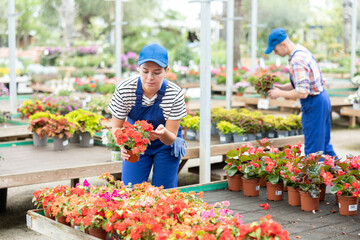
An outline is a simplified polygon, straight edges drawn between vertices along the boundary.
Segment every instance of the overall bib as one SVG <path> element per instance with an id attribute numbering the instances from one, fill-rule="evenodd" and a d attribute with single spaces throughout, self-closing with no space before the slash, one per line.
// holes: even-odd
<path id="1" fill-rule="evenodd" d="M 147 181 L 152 167 L 154 165 L 152 181 L 152 185 L 157 186 L 164 186 L 164 188 L 172 188 L 177 186 L 177 173 L 180 161 L 180 157 L 174 157 L 171 153 L 172 147 L 164 144 L 158 139 L 152 141 L 143 155 L 140 155 L 139 161 L 132 163 L 123 160 L 122 171 L 122 180 L 126 186 L 128 183 L 137 184 Z M 159 106 L 165 93 L 168 82 L 164 79 L 160 89 L 157 93 L 157 97 L 154 104 L 151 106 L 142 106 L 142 99 L 143 93 L 141 80 L 139 76 L 138 80 L 136 94 L 136 104 L 132 108 L 127 117 L 127 121 L 133 125 L 137 120 L 145 120 L 153 125 L 154 130 L 161 124 L 165 125 L 165 119 L 163 114 L 163 110 Z M 181 137 L 181 126 L 176 137 Z"/>
<path id="2" fill-rule="evenodd" d="M 327 154 L 331 156 L 337 156 L 330 141 L 331 121 L 330 115 L 331 113 L 331 105 L 329 97 L 326 90 L 324 88 L 321 93 L 317 95 L 308 95 L 308 97 L 304 99 L 300 99 L 301 105 L 302 116 L 301 121 L 303 127 L 303 131 L 305 140 L 305 155 L 318 152 L 319 151 L 323 151 L 323 154 Z M 295 85 L 292 77 L 290 72 L 290 81 L 293 88 L 295 89 Z M 321 73 L 317 64 L 320 74 L 321 79 L 321 83 L 323 86 L 323 81 Z M 290 59 L 294 56 L 295 53 L 302 50 L 296 50 Z M 313 56 L 311 57 L 315 60 Z"/>

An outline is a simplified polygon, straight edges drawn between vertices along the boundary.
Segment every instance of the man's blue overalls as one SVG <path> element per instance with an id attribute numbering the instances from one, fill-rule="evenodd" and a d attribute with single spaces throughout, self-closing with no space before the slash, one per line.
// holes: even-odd
<path id="1" fill-rule="evenodd" d="M 301 121 L 303 129 L 305 140 L 305 155 L 318 152 L 319 151 L 323 151 L 323 154 L 327 154 L 331 156 L 337 156 L 330 141 L 331 121 L 330 115 L 331 113 L 331 105 L 329 97 L 324 87 L 323 90 L 320 94 L 316 95 L 308 95 L 308 97 L 304 99 L 300 99 L 301 105 L 302 117 Z M 290 72 L 290 79 L 292 87 L 295 89 L 295 85 L 292 77 Z M 320 71 L 318 64 L 317 66 L 320 73 L 322 87 L 323 83 L 322 75 Z M 290 58 L 291 59 L 295 53 L 302 50 L 296 50 Z M 310 52 L 307 53 L 312 55 Z M 312 57 L 316 62 L 313 56 Z"/>
<path id="2" fill-rule="evenodd" d="M 127 161 L 123 161 L 122 170 L 122 180 L 126 185 L 131 182 L 133 184 L 141 183 L 148 180 L 148 179 L 153 163 L 154 165 L 152 180 L 152 185 L 157 186 L 163 185 L 166 188 L 177 187 L 177 173 L 180 161 L 180 157 L 176 157 L 171 154 L 172 147 L 164 144 L 158 139 L 151 142 L 151 145 L 148 145 L 144 155 L 140 155 L 140 160 L 134 163 L 131 163 Z M 164 79 L 160 89 L 157 93 L 157 97 L 154 104 L 151 106 L 142 106 L 142 99 L 143 93 L 141 80 L 139 76 L 137 85 L 136 96 L 136 104 L 132 108 L 127 118 L 129 123 L 133 124 L 138 120 L 145 120 L 153 125 L 155 130 L 162 123 L 165 127 L 165 121 L 162 109 L 159 106 L 165 93 L 168 82 Z M 181 131 L 181 126 L 176 137 L 182 138 Z"/>

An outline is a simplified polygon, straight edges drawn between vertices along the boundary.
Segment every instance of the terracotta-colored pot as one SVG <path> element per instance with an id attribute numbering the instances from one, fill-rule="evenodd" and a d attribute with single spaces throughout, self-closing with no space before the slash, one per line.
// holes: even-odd
<path id="1" fill-rule="evenodd" d="M 300 191 L 301 209 L 301 210 L 310 212 L 314 210 L 317 211 L 319 208 L 319 197 L 315 198 L 312 197 L 310 193 L 306 192 Z"/>
<path id="2" fill-rule="evenodd" d="M 239 191 L 243 190 L 242 178 L 242 174 L 236 174 L 232 176 L 227 176 L 228 182 L 228 189 L 231 191 Z"/>
<path id="3" fill-rule="evenodd" d="M 320 189 L 319 200 L 320 202 L 325 200 L 326 188 L 326 187 L 325 183 L 321 183 L 320 186 L 319 191 Z"/>
<path id="4" fill-rule="evenodd" d="M 279 201 L 283 200 L 283 194 L 284 184 L 282 183 L 273 184 L 269 182 L 267 182 L 267 199 L 273 201 Z"/>
<path id="5" fill-rule="evenodd" d="M 55 220 L 55 217 L 50 214 L 52 213 L 48 213 L 44 208 L 44 213 L 45 217 Z"/>
<path id="6" fill-rule="evenodd" d="M 105 240 L 107 239 L 107 232 L 101 228 L 89 228 L 89 234 L 92 236 L 98 237 L 99 238 Z"/>
<path id="7" fill-rule="evenodd" d="M 358 209 L 358 199 L 357 197 L 349 196 L 338 196 L 339 201 L 338 206 L 339 204 L 339 214 L 341 215 L 352 216 L 357 215 Z"/>
<path id="8" fill-rule="evenodd" d="M 292 206 L 299 206 L 301 205 L 300 196 L 299 190 L 289 186 L 287 187 L 288 193 L 288 204 Z"/>
<path id="9" fill-rule="evenodd" d="M 66 218 L 65 216 L 60 216 L 56 218 L 56 221 L 63 224 L 67 225 Z"/>
<path id="10" fill-rule="evenodd" d="M 131 151 L 127 151 L 127 152 L 130 156 L 128 160 L 126 161 L 133 163 L 138 161 L 140 157 L 140 155 L 133 154 Z"/>
<path id="11" fill-rule="evenodd" d="M 263 175 L 260 179 L 259 184 L 261 188 L 265 188 L 267 185 L 265 178 L 265 175 Z"/>
<path id="12" fill-rule="evenodd" d="M 259 196 L 260 187 L 259 183 L 260 179 L 259 178 L 255 179 L 248 179 L 242 178 L 243 184 L 243 190 L 244 196 L 249 196 L 247 197 L 255 196 Z"/>

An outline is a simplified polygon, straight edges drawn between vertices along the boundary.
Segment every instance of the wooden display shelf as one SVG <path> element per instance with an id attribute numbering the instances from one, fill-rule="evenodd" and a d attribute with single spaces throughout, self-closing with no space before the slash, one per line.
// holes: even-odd
<path id="1" fill-rule="evenodd" d="M 351 127 L 355 127 L 356 125 L 356 118 L 359 117 L 360 117 L 360 110 L 358 110 L 348 107 L 344 107 L 340 109 L 340 114 L 344 116 L 349 116 L 349 126 Z"/>

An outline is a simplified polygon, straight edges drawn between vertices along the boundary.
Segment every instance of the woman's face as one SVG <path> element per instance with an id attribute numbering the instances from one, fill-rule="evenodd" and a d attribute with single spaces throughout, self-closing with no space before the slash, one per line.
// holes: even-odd
<path id="1" fill-rule="evenodd" d="M 142 83 L 143 89 L 145 93 L 155 94 L 160 88 L 162 83 L 162 81 L 165 77 L 167 73 L 168 69 L 166 69 L 160 66 L 154 62 L 145 62 L 145 63 L 138 67 L 138 69 L 140 73 L 140 78 Z"/>

